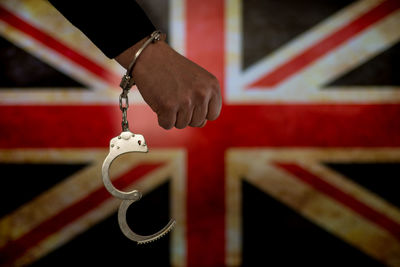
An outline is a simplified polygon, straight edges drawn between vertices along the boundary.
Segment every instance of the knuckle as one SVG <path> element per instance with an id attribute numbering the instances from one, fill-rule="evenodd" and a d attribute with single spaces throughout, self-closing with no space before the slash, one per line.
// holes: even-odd
<path id="1" fill-rule="evenodd" d="M 161 103 L 160 103 L 157 114 L 158 120 L 159 125 L 163 128 L 165 129 L 169 129 L 173 127 L 175 122 L 174 117 L 175 119 L 174 113 L 175 115 L 175 105 L 173 102 L 169 101 L 165 101 Z"/>
<path id="2" fill-rule="evenodd" d="M 168 101 L 166 101 L 162 103 L 161 108 L 160 108 L 162 112 L 168 113 L 174 111 L 176 108 L 176 104 L 174 102 Z"/>
<path id="3" fill-rule="evenodd" d="M 208 90 L 204 90 L 204 88 L 200 88 L 202 89 L 196 91 L 195 95 L 195 99 L 198 100 L 195 102 L 199 103 L 202 103 L 207 99 L 209 94 Z"/>
<path id="4" fill-rule="evenodd" d="M 190 97 L 184 97 L 183 99 L 182 97 L 181 103 L 181 107 L 185 109 L 190 108 L 192 105 L 192 101 Z"/>
<path id="5" fill-rule="evenodd" d="M 172 110 L 174 107 L 175 106 L 174 103 L 170 102 L 165 102 L 163 106 L 164 110 Z"/>

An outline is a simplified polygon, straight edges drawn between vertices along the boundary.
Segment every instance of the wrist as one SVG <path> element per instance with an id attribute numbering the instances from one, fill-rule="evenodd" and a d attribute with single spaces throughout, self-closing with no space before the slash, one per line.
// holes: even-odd
<path id="1" fill-rule="evenodd" d="M 134 58 L 137 52 L 149 38 L 150 37 L 146 37 L 141 40 L 130 47 L 114 58 L 120 65 L 126 69 L 127 69 Z M 165 42 L 166 38 L 166 34 L 161 32 L 160 36 L 160 40 L 154 43 L 150 44 L 147 48 L 143 50 L 140 56 L 137 60 L 136 66 L 142 59 L 140 58 L 147 57 L 143 55 L 149 53 L 148 49 L 149 50 L 152 50 L 151 47 L 160 43 L 162 43 L 166 44 Z M 134 72 L 134 68 L 132 72 Z"/>

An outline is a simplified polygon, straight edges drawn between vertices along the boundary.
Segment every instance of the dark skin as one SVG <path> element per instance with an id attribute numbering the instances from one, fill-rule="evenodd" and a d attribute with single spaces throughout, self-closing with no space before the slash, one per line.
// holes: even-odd
<path id="1" fill-rule="evenodd" d="M 184 57 L 171 48 L 165 41 L 165 35 L 162 40 L 148 45 L 140 55 L 132 72 L 132 76 L 144 100 L 158 116 L 159 125 L 165 129 L 170 129 L 174 127 L 182 129 L 188 126 L 195 127 L 202 127 L 206 124 L 207 120 L 215 120 L 219 116 L 222 104 L 220 88 L 218 80 L 210 73 L 193 62 Z M 148 38 L 145 38 L 116 57 L 115 60 L 126 69 L 137 51 Z"/>

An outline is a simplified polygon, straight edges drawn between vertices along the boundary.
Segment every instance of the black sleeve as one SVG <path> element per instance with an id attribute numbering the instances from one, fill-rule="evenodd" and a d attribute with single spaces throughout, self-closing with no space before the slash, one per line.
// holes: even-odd
<path id="1" fill-rule="evenodd" d="M 80 30 L 109 58 L 113 58 L 145 37 L 150 35 L 155 29 L 153 25 L 139 5 L 133 0 L 94 1 L 60 0 L 49 0 L 49 2 L 75 26 Z"/>

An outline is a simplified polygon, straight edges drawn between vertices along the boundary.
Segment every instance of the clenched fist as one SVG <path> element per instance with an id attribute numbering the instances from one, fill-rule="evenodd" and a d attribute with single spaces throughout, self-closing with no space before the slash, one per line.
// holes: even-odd
<path id="1" fill-rule="evenodd" d="M 146 102 L 158 116 L 158 121 L 160 126 L 166 129 L 174 127 L 182 129 L 189 125 L 193 127 L 203 127 L 208 120 L 214 120 L 219 116 L 221 108 L 221 95 L 218 80 L 211 74 L 193 62 L 184 57 L 172 49 L 168 44 L 163 41 L 158 41 L 147 46 L 138 59 L 133 69 L 132 76 L 142 96 Z M 146 38 L 125 51 L 115 58 L 123 67 L 127 68 L 133 58 L 136 52 L 146 40 Z"/>

